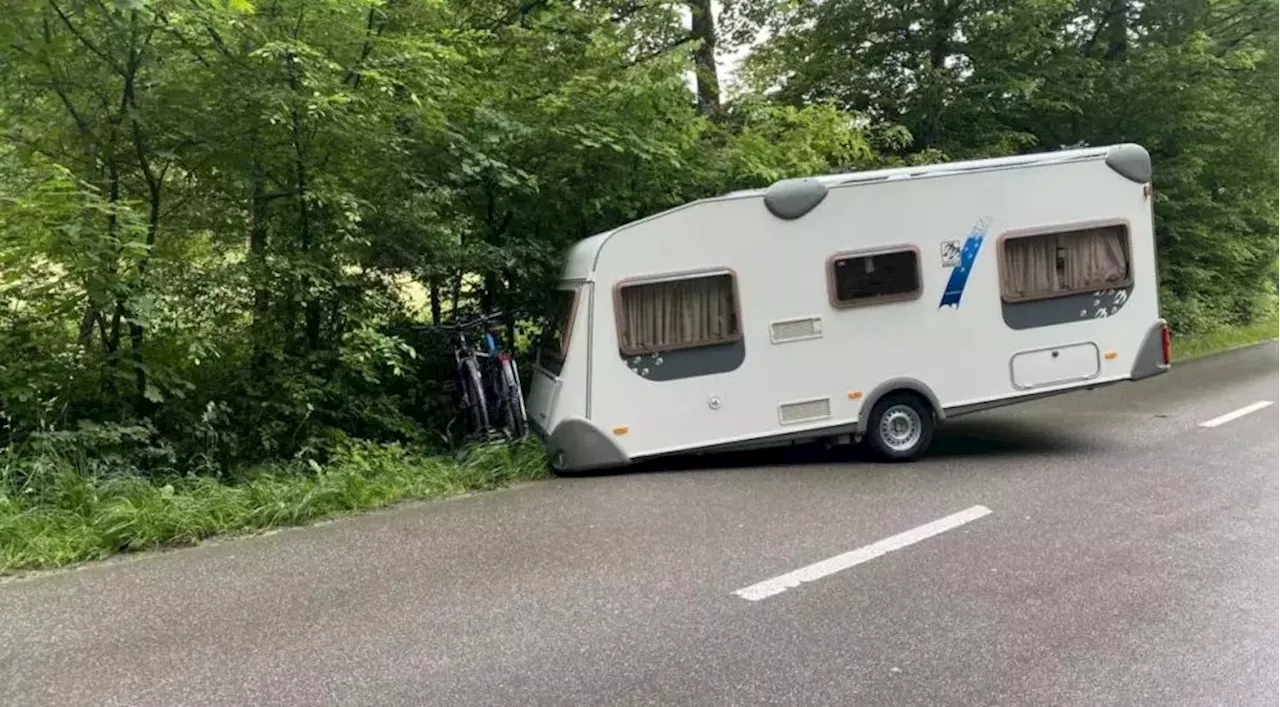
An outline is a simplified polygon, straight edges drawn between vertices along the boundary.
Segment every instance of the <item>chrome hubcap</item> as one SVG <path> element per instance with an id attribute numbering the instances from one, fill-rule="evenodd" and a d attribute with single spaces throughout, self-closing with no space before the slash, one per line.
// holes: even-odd
<path id="1" fill-rule="evenodd" d="M 919 442 L 922 431 L 922 423 L 918 414 L 912 407 L 905 405 L 895 405 L 887 410 L 880 420 L 879 433 L 881 440 L 886 447 L 894 451 L 901 452 L 909 450 Z"/>

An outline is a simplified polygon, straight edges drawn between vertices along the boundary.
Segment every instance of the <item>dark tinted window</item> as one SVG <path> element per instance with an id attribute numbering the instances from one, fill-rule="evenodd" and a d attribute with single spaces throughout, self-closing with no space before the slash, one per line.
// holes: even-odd
<path id="1" fill-rule="evenodd" d="M 886 297 L 903 298 L 915 295 L 920 289 L 918 256 L 914 249 L 874 254 L 839 257 L 832 261 L 833 300 L 841 304 L 853 304 L 863 300 Z"/>
<path id="2" fill-rule="evenodd" d="M 558 290 L 555 294 L 555 304 L 551 318 L 543 332 L 542 357 L 543 361 L 562 362 L 566 356 L 569 344 L 577 294 L 576 290 Z"/>

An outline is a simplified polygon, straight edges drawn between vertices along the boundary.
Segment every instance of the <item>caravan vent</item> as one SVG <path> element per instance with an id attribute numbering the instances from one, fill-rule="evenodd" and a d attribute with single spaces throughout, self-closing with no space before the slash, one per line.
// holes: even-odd
<path id="1" fill-rule="evenodd" d="M 816 316 L 772 322 L 770 326 L 771 341 L 775 344 L 819 338 L 822 336 L 821 318 Z"/>
<path id="2" fill-rule="evenodd" d="M 781 424 L 793 424 L 824 419 L 831 417 L 831 409 L 830 398 L 825 397 L 816 399 L 783 404 L 779 405 L 779 420 Z"/>

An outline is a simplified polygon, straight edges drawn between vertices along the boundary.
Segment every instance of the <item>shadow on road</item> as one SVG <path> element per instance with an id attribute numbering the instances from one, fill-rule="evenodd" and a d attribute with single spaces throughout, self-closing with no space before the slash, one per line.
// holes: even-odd
<path id="1" fill-rule="evenodd" d="M 938 432 L 927 458 L 948 458 L 988 456 L 1061 454 L 1074 452 L 1083 453 L 1090 450 L 1091 441 L 1060 427 L 1054 428 L 1040 421 L 1034 423 L 1005 417 L 972 417 L 948 423 Z"/>
<path id="2" fill-rule="evenodd" d="M 1089 451 L 1089 441 L 1070 434 L 1068 430 L 1050 428 L 1042 422 L 1035 423 L 1004 417 L 974 416 L 948 423 L 939 429 L 925 460 L 981 457 L 1032 456 Z M 582 473 L 573 476 L 609 476 L 619 474 L 714 470 L 755 467 L 791 466 L 827 464 L 879 464 L 859 445 L 828 448 L 820 442 L 764 450 L 681 455 L 643 461 L 626 468 Z"/>

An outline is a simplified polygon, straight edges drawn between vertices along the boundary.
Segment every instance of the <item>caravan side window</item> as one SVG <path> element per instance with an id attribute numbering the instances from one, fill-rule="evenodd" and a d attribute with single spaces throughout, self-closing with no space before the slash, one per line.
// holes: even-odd
<path id="1" fill-rule="evenodd" d="M 871 252 L 842 253 L 831 257 L 828 262 L 828 287 L 831 304 L 835 309 L 917 299 L 921 293 L 921 282 L 918 250 L 910 246 L 899 246 L 895 248 Z"/>
<path id="2" fill-rule="evenodd" d="M 615 287 L 615 310 L 620 350 L 625 356 L 641 355 L 729 343 L 742 337 L 735 276 L 727 270 L 639 281 L 624 281 Z"/>
<path id="3" fill-rule="evenodd" d="M 1127 224 L 1109 224 L 1100 226 L 1006 235 L 1000 241 L 1000 275 L 1002 296 L 1006 303 L 1060 297 L 1087 292 L 1128 286 L 1133 282 L 1131 269 L 1129 236 Z"/>

